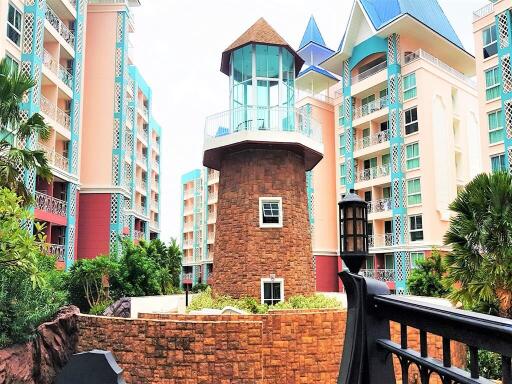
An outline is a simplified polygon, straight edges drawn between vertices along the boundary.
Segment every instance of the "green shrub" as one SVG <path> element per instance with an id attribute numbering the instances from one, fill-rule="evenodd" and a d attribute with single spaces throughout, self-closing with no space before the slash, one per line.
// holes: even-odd
<path id="1" fill-rule="evenodd" d="M 410 276 L 407 281 L 407 286 L 410 294 L 419 296 L 438 297 L 445 297 L 450 291 L 443 283 L 443 276 L 445 270 L 441 256 L 437 250 L 433 250 L 431 257 L 425 259 L 417 262 L 416 268 L 413 269 Z"/>
<path id="2" fill-rule="evenodd" d="M 321 294 L 317 294 L 312 296 L 293 296 L 287 301 L 274 305 L 273 309 L 312 309 L 333 308 L 337 308 L 341 307 L 340 302 L 335 298 L 331 298 Z"/>
<path id="3" fill-rule="evenodd" d="M 199 284 L 194 285 L 191 290 L 192 293 L 197 293 L 205 291 L 209 286 L 208 284 L 199 283 Z"/>
<path id="4" fill-rule="evenodd" d="M 89 314 L 94 315 L 102 315 L 106 308 L 107 308 L 114 302 L 110 300 L 107 301 L 101 302 L 91 307 L 90 311 L 89 309 Z"/>
<path id="5" fill-rule="evenodd" d="M 478 353 L 479 367 L 481 376 L 493 380 L 501 380 L 502 376 L 502 364 L 501 355 L 499 354 L 483 350 L 479 350 Z M 470 356 L 468 350 L 467 357 L 467 361 L 470 362 Z"/>

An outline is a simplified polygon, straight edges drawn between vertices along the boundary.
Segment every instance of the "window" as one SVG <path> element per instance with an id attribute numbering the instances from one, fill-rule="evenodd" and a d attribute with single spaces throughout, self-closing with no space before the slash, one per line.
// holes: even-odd
<path id="1" fill-rule="evenodd" d="M 280 278 L 269 278 L 267 279 L 261 279 L 261 303 L 269 305 L 274 305 L 280 302 L 284 301 L 284 280 Z"/>
<path id="2" fill-rule="evenodd" d="M 497 143 L 503 141 L 504 137 L 503 124 L 503 117 L 502 110 L 498 110 L 488 114 L 489 139 L 489 143 L 492 144 Z"/>
<path id="3" fill-rule="evenodd" d="M 366 115 L 373 112 L 374 110 L 375 109 L 368 105 L 375 101 L 375 95 L 369 95 L 361 100 L 363 115 Z"/>
<path id="4" fill-rule="evenodd" d="M 383 187 L 383 198 L 390 198 L 391 196 L 391 188 L 389 187 Z"/>
<path id="5" fill-rule="evenodd" d="M 405 131 L 406 135 L 408 135 L 418 131 L 419 130 L 418 119 L 417 107 L 415 107 L 405 111 Z"/>
<path id="6" fill-rule="evenodd" d="M 411 266 L 412 268 L 416 268 L 418 262 L 424 260 L 424 253 L 422 252 L 411 252 L 411 256 L 410 258 L 411 262 Z"/>
<path id="7" fill-rule="evenodd" d="M 505 162 L 505 155 L 503 154 L 498 154 L 500 155 L 492 156 L 491 159 L 491 168 L 493 172 L 506 171 Z"/>
<path id="8" fill-rule="evenodd" d="M 421 185 L 420 180 L 418 177 L 417 179 L 409 180 L 407 182 L 407 189 L 408 205 L 414 205 L 421 204 L 422 200 L 421 193 Z"/>
<path id="9" fill-rule="evenodd" d="M 406 166 L 407 170 L 410 170 L 414 169 L 419 168 L 420 164 L 419 153 L 419 144 L 417 143 L 412 143 L 414 144 L 407 145 L 406 148 Z"/>
<path id="10" fill-rule="evenodd" d="M 346 179 L 345 164 L 340 164 L 340 185 L 345 186 L 346 184 Z"/>
<path id="11" fill-rule="evenodd" d="M 385 254 L 385 269 L 394 269 L 394 255 L 392 254 Z"/>
<path id="12" fill-rule="evenodd" d="M 20 11 L 11 4 L 9 4 L 8 12 L 7 27 L 7 36 L 12 42 L 18 46 L 22 45 L 21 44 L 21 28 L 22 28 L 21 24 L 22 16 Z"/>
<path id="13" fill-rule="evenodd" d="M 382 156 L 382 165 L 385 166 L 389 167 L 390 163 L 390 154 L 385 154 L 383 155 Z"/>
<path id="14" fill-rule="evenodd" d="M 382 90 L 379 93 L 379 97 L 382 98 L 386 98 L 388 94 L 388 89 L 386 88 Z"/>
<path id="15" fill-rule="evenodd" d="M 404 100 L 408 100 L 413 98 L 417 96 L 416 83 L 416 79 L 415 72 L 411 74 L 403 77 L 403 82 Z"/>
<path id="16" fill-rule="evenodd" d="M 501 89 L 500 82 L 498 66 L 490 69 L 485 72 L 486 90 L 486 100 L 492 100 L 498 98 L 500 95 Z"/>
<path id="17" fill-rule="evenodd" d="M 483 30 L 483 55 L 484 59 L 488 58 L 497 54 L 498 49 L 497 46 L 497 36 L 496 25 L 493 25 Z"/>
<path id="18" fill-rule="evenodd" d="M 346 147 L 345 138 L 345 134 L 340 134 L 339 137 L 339 155 L 342 156 L 344 155 L 345 145 Z"/>
<path id="19" fill-rule="evenodd" d="M 340 127 L 343 126 L 343 103 L 338 106 L 338 124 Z"/>
<path id="20" fill-rule="evenodd" d="M 278 197 L 263 197 L 259 199 L 260 211 L 260 227 L 265 228 L 278 228 L 283 226 L 282 203 L 282 198 Z"/>
<path id="21" fill-rule="evenodd" d="M 411 241 L 420 241 L 424 239 L 423 234 L 422 217 L 421 215 L 417 215 L 415 216 L 410 216 L 410 237 Z"/>
<path id="22" fill-rule="evenodd" d="M 10 56 L 11 55 L 6 55 L 5 58 L 6 62 L 10 65 L 11 69 L 11 72 L 18 72 L 19 68 L 19 62 L 15 59 Z"/>

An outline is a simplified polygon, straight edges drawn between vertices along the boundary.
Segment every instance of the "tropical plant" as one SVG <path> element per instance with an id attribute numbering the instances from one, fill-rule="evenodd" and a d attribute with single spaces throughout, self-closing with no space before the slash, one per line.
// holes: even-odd
<path id="1" fill-rule="evenodd" d="M 22 147 L 17 147 L 15 143 L 24 143 L 37 136 L 45 142 L 50 136 L 50 129 L 45 123 L 43 118 L 38 112 L 26 119 L 22 119 L 20 107 L 24 96 L 35 85 L 35 81 L 20 71 L 15 71 L 7 60 L 3 59 L 0 63 L 0 187 L 5 187 L 14 191 L 21 197 L 24 205 L 33 201 L 31 193 L 27 188 L 22 177 L 25 169 L 33 169 L 41 177 L 47 181 L 51 180 L 52 176 L 44 151 L 38 150 L 32 150 Z"/>
<path id="2" fill-rule="evenodd" d="M 209 286 L 208 284 L 201 283 L 197 283 L 199 284 L 194 285 L 191 290 L 192 293 L 197 293 L 205 291 Z"/>
<path id="3" fill-rule="evenodd" d="M 446 269 L 443 264 L 442 258 L 438 250 L 434 249 L 431 256 L 423 260 L 418 261 L 415 268 L 412 271 L 407 281 L 407 286 L 410 294 L 419 296 L 438 297 L 445 297 L 450 291 L 443 283 L 443 276 L 446 271 Z"/>
<path id="4" fill-rule="evenodd" d="M 445 258 L 447 269 L 447 281 L 455 287 L 449 297 L 453 300 L 462 302 L 466 307 L 471 308 L 481 302 L 491 303 L 497 300 L 500 316 L 512 318 L 512 177 L 507 171 L 490 174 L 481 174 L 475 177 L 458 195 L 456 199 L 449 207 L 456 214 L 451 220 L 450 227 L 445 236 L 445 243 L 451 245 L 452 250 Z"/>
<path id="5" fill-rule="evenodd" d="M 147 256 L 156 262 L 158 266 L 162 269 L 161 274 L 161 289 L 163 293 L 169 293 L 176 290 L 180 286 L 181 260 L 182 252 L 175 239 L 171 239 L 171 242 L 167 245 L 159 239 L 155 239 L 148 242 L 142 241 L 139 243 L 140 251 L 145 252 Z"/>

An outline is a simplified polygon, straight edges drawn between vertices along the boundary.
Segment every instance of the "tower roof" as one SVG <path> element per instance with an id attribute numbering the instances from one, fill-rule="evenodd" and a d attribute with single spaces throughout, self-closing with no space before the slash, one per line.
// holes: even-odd
<path id="1" fill-rule="evenodd" d="M 279 46 L 286 48 L 289 52 L 293 54 L 295 58 L 295 65 L 296 75 L 299 73 L 304 61 L 297 53 L 268 23 L 264 18 L 260 18 L 236 40 L 222 52 L 221 71 L 227 75 L 229 75 L 229 61 L 231 52 L 246 45 L 256 43 L 254 44 L 259 44 Z"/>
<path id="2" fill-rule="evenodd" d="M 311 15 L 299 47 L 299 51 L 301 49 L 309 43 L 312 42 L 325 47 L 325 42 L 319 29 L 315 19 L 313 15 Z"/>

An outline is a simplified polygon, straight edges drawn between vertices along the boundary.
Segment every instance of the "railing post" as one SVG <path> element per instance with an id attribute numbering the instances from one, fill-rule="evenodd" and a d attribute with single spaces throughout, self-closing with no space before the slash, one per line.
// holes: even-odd
<path id="1" fill-rule="evenodd" d="M 368 384 L 389 383 L 396 382 L 395 378 L 392 359 L 386 351 L 377 347 L 376 340 L 381 339 L 390 339 L 389 321 L 378 317 L 373 308 L 372 299 L 375 295 L 389 295 L 389 290 L 386 284 L 372 279 L 366 279 L 359 275 L 344 271 L 339 274 L 347 293 L 348 311 L 342 360 L 339 373 L 338 384 Z"/>

